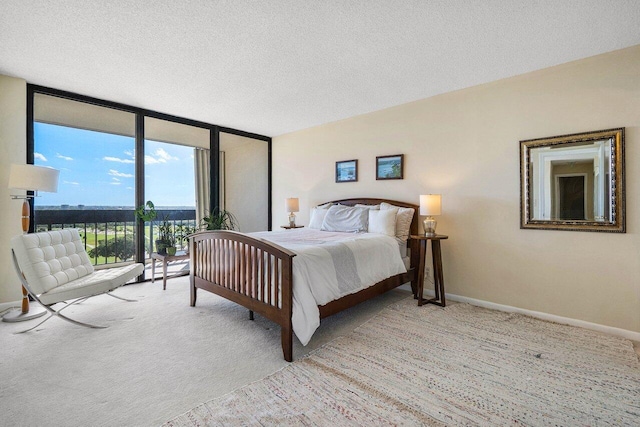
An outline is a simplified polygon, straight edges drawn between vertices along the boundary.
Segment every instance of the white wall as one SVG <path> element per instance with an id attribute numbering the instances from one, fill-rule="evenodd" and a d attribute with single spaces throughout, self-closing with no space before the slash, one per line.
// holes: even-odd
<path id="1" fill-rule="evenodd" d="M 360 196 L 387 198 L 417 203 L 419 194 L 443 193 L 443 211 L 437 231 L 451 236 L 443 245 L 444 278 L 448 293 L 634 331 L 640 330 L 640 58 L 639 46 L 519 76 L 276 137 L 273 142 L 273 224 L 286 221 L 287 214 L 279 201 L 289 197 L 299 197 L 301 205 L 298 223 L 308 223 L 308 209 L 315 204 L 334 199 Z M 519 225 L 519 140 L 612 128 L 626 127 L 627 234 L 533 230 L 520 230 Z M 405 153 L 405 180 L 375 181 L 375 156 Z M 335 161 L 359 158 L 359 182 L 335 184 L 334 179 Z"/>
<path id="2" fill-rule="evenodd" d="M 10 163 L 26 164 L 26 84 L 25 80 L 0 75 L 0 278 L 0 304 L 20 300 L 22 295 L 20 283 L 14 271 L 10 255 L 10 240 L 14 236 L 22 233 L 20 218 L 22 201 L 9 198 L 11 194 L 25 194 L 24 191 L 7 189 Z"/>

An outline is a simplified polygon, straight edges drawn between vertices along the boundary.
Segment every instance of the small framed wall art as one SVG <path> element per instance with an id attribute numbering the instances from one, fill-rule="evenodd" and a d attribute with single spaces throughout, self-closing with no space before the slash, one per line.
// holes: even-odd
<path id="1" fill-rule="evenodd" d="M 403 179 L 403 154 L 397 154 L 399 155 L 381 156 L 376 156 L 376 180 L 382 180 Z"/>
<path id="2" fill-rule="evenodd" d="M 358 177 L 357 172 L 357 165 L 358 161 L 357 160 L 338 161 L 336 162 L 335 177 L 335 183 L 352 182 L 356 182 Z"/>

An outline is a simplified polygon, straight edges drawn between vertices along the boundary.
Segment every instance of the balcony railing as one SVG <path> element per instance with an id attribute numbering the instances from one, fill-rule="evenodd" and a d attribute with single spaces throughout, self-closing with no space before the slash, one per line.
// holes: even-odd
<path id="1" fill-rule="evenodd" d="M 35 209 L 35 231 L 46 231 L 73 228 L 78 228 L 84 241 L 85 249 L 90 256 L 94 265 L 111 264 L 135 259 L 135 218 L 134 209 Z M 190 227 L 196 227 L 195 209 L 158 209 L 158 220 L 145 224 L 145 258 L 149 258 L 151 252 L 155 251 L 155 237 L 158 223 L 165 220 L 169 222 L 174 230 L 177 226 Z"/>

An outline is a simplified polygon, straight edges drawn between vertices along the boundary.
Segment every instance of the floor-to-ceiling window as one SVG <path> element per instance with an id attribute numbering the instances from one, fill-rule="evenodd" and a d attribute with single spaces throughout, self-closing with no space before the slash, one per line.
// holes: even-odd
<path id="1" fill-rule="evenodd" d="M 92 262 L 96 265 L 123 262 L 134 259 L 135 251 L 135 229 L 132 209 L 135 203 L 135 166 L 134 162 L 135 142 L 135 117 L 133 113 L 38 93 L 34 95 L 33 154 L 33 164 L 50 167 L 60 170 L 58 193 L 42 193 L 35 199 L 35 224 L 38 231 L 59 228 L 75 227 L 79 229 Z"/>
<path id="2" fill-rule="evenodd" d="M 178 250 L 186 250 L 187 243 L 184 237 L 197 229 L 196 203 L 201 202 L 196 195 L 196 155 L 198 150 L 208 150 L 210 146 L 210 129 L 203 128 L 151 117 L 145 117 L 144 126 L 144 191 L 146 200 L 152 201 L 158 214 L 157 220 L 145 227 L 145 239 L 146 257 L 151 252 L 150 248 L 156 251 L 155 240 L 158 235 L 158 226 L 164 226 L 171 230 L 175 238 L 174 244 Z"/>
<path id="3" fill-rule="evenodd" d="M 202 216 L 218 208 L 224 200 L 243 222 L 242 232 L 270 229 L 270 138 L 188 119 L 184 119 L 134 107 L 28 84 L 28 163 L 50 166 L 60 170 L 59 193 L 44 193 L 35 200 L 34 225 L 36 230 L 72 227 L 79 228 L 85 240 L 87 250 L 95 264 L 145 261 L 154 250 L 158 227 L 166 218 L 177 240 L 178 249 L 186 244 L 177 237 L 197 227 Z M 136 220 L 133 210 L 151 199 L 158 211 L 157 221 L 144 223 Z M 225 148 L 229 153 L 230 166 L 221 173 L 220 134 L 230 135 L 237 140 L 225 142 Z M 220 179 L 228 179 L 226 188 L 221 188 Z M 257 141 L 258 145 L 247 149 Z M 219 196 L 224 190 L 224 199 Z"/>

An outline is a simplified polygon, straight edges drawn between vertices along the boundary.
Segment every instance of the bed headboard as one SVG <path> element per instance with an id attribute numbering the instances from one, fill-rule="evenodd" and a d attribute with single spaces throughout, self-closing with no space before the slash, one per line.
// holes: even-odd
<path id="1" fill-rule="evenodd" d="M 419 205 L 394 200 L 373 198 L 353 198 L 349 199 L 335 200 L 329 203 L 340 204 L 349 206 L 353 206 L 357 204 L 374 205 L 384 202 L 400 207 L 413 208 L 414 212 L 410 228 L 410 233 L 415 235 L 419 234 Z"/>

